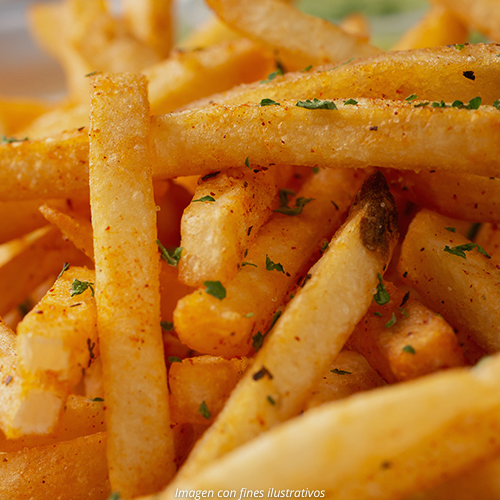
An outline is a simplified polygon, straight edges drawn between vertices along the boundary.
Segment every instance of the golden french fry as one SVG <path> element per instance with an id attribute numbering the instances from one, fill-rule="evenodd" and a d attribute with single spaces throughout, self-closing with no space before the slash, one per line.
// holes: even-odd
<path id="1" fill-rule="evenodd" d="M 334 401 L 342 399 L 352 395 L 358 392 L 370 390 L 385 385 L 385 383 L 362 355 L 353 351 L 342 350 L 335 358 L 332 364 L 322 375 L 321 379 L 317 385 L 311 387 L 309 396 L 306 402 L 305 409 L 308 410 L 315 407 L 330 401 Z"/>
<path id="2" fill-rule="evenodd" d="M 429 488 L 444 478 L 461 473 L 480 461 L 500 452 L 497 428 L 500 424 L 500 394 L 497 387 L 500 374 L 500 358 L 496 356 L 473 369 L 458 369 L 433 374 L 407 383 L 384 387 L 321 406 L 260 436 L 254 440 L 213 462 L 197 473 L 175 482 L 157 498 L 164 500 L 173 498 L 182 491 L 209 490 L 219 491 L 248 488 L 269 494 L 285 490 L 324 491 L 325 498 L 337 500 L 351 498 L 366 500 L 371 499 L 405 498 L 410 494 Z"/>
<path id="3" fill-rule="evenodd" d="M 169 379 L 171 418 L 173 424 L 192 423 L 190 424 L 210 425 L 222 409 L 231 392 L 247 368 L 249 363 L 248 358 L 234 358 L 230 360 L 212 356 L 201 356 L 185 359 L 180 362 L 172 362 L 169 372 Z"/>
<path id="4" fill-rule="evenodd" d="M 390 282 L 384 282 L 383 285 L 390 297 L 389 303 L 378 305 L 375 300 L 348 340 L 348 346 L 361 353 L 385 380 L 390 383 L 412 379 L 443 369 L 465 365 L 465 359 L 453 329 L 444 319 L 409 295 L 407 296 Z"/>
<path id="5" fill-rule="evenodd" d="M 190 286 L 202 286 L 204 281 L 216 281 L 227 282 L 236 275 L 243 259 L 243 255 L 254 240 L 260 228 L 272 214 L 273 204 L 278 192 L 276 173 L 275 169 L 255 172 L 238 169 L 231 169 L 224 173 L 209 174 L 199 185 L 189 206 L 184 210 L 181 223 L 181 242 L 182 252 L 179 264 L 179 279 Z M 215 201 L 203 202 L 198 200 L 212 199 Z"/>
<path id="6" fill-rule="evenodd" d="M 398 269 L 400 275 L 404 281 L 412 286 L 434 310 L 440 312 L 451 325 L 470 334 L 478 344 L 490 353 L 500 351 L 500 337 L 499 333 L 500 319 L 497 305 L 500 300 L 498 286 L 500 282 L 500 271 L 488 258 L 483 249 L 462 236 L 447 229 L 449 220 L 428 210 L 422 210 L 413 220 L 403 243 Z"/>
<path id="7" fill-rule="evenodd" d="M 464 44 L 468 38 L 468 32 L 467 25 L 449 9 L 439 5 L 431 6 L 431 7 L 418 23 L 405 33 L 398 41 L 393 48 L 393 50 L 404 50 L 431 47 L 453 44 Z"/>
<path id="8" fill-rule="evenodd" d="M 182 484 L 182 477 L 190 476 L 215 459 L 248 441 L 264 431 L 298 414 L 303 408 L 312 387 L 331 365 L 355 326 L 369 307 L 377 281 L 377 276 L 385 270 L 398 237 L 397 210 L 383 175 L 379 171 L 367 179 L 354 201 L 347 221 L 337 233 L 322 257 L 310 271 L 311 277 L 290 303 L 274 328 L 268 340 L 257 354 L 253 363 L 231 395 L 219 416 L 195 447 L 178 476 Z M 169 491 L 179 486 L 179 479 L 170 484 Z"/>
<path id="9" fill-rule="evenodd" d="M 303 13 L 288 3 L 277 0 L 255 0 L 251 2 L 239 2 L 235 0 L 208 0 L 208 4 L 230 28 L 270 47 L 276 52 L 278 57 L 291 69 L 300 69 L 311 64 L 316 65 L 330 62 L 338 63 L 353 57 L 362 57 L 372 55 L 381 51 L 375 47 L 370 45 L 363 39 L 347 32 L 327 21 Z"/>
<path id="10" fill-rule="evenodd" d="M 104 401 L 95 401 L 82 396 L 70 395 L 65 404 L 65 409 L 53 432 L 47 435 L 39 435 L 21 436 L 16 439 L 6 439 L 3 433 L 0 432 L 0 452 L 13 452 L 22 450 L 26 448 L 30 448 L 48 445 L 58 442 L 71 440 L 81 436 L 90 435 L 99 432 L 105 431 L 104 418 Z"/>
<path id="11" fill-rule="evenodd" d="M 249 83 L 266 77 L 274 69 L 275 61 L 271 53 L 251 41 L 244 39 L 239 39 L 210 47 L 202 50 L 182 51 L 176 51 L 167 59 L 142 71 L 148 79 L 149 96 L 152 114 L 158 114 L 170 112 L 193 101 L 202 97 L 227 90 L 238 84 Z"/>
<path id="12" fill-rule="evenodd" d="M 89 220 L 82 217 L 67 214 L 56 209 L 52 203 L 49 205 L 42 205 L 39 210 L 45 219 L 60 229 L 61 233 L 89 258 L 93 261 L 94 257 L 93 252 L 93 239 L 92 226 Z"/>
<path id="13" fill-rule="evenodd" d="M 172 4 L 172 0 L 145 0 L 138 2 L 135 0 L 123 0 L 124 16 L 132 34 L 139 40 L 148 46 L 154 49 L 157 54 L 162 58 L 166 58 L 171 50 L 173 39 L 173 29 L 171 16 Z"/>
<path id="14" fill-rule="evenodd" d="M 319 251 L 324 238 L 329 238 L 340 225 L 365 174 L 354 171 L 325 169 L 312 176 L 298 194 L 293 208 L 293 202 L 281 213 L 276 213 L 261 229 L 245 257 L 245 262 L 233 279 L 222 284 L 216 281 L 225 291 L 225 299 L 209 292 L 208 288 L 198 290 L 179 300 L 173 316 L 176 332 L 183 343 L 198 351 L 218 356 L 229 357 L 247 355 L 251 348 L 259 344 L 269 327 L 271 317 L 281 305 L 287 301 L 287 295 L 299 280 L 302 285 L 307 278 L 307 270 L 312 256 Z M 206 281 L 207 288 L 212 282 Z"/>
<path id="15" fill-rule="evenodd" d="M 49 445 L 21 450 L 2 455 L 0 463 L 0 497 L 7 499 L 13 499 L 26 500 L 34 498 L 38 500 L 53 500 L 57 498 L 70 498 L 74 500 L 106 500 L 110 493 L 106 461 L 106 433 L 100 432 L 89 436 L 79 437 L 69 441 L 63 441 Z"/>
<path id="16" fill-rule="evenodd" d="M 0 318 L 0 357 L 2 356 L 11 355 L 15 354 L 15 350 L 16 336 L 9 326 Z"/>
<path id="17" fill-rule="evenodd" d="M 156 242 L 156 226 L 150 158 L 148 152 L 149 112 L 145 77 L 131 74 L 99 74 L 91 77 L 90 186 L 96 272 L 96 296 L 99 336 L 106 404 L 106 423 L 108 431 L 108 461 L 112 488 L 127 498 L 156 491 L 166 484 L 174 472 L 174 445 L 169 421 L 168 392 L 160 324 L 159 259 Z"/>

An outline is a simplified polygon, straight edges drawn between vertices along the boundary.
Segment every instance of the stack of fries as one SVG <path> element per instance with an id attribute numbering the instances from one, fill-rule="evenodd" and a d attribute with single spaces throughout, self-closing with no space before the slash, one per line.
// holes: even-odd
<path id="1" fill-rule="evenodd" d="M 500 498 L 500 227 L 500 43 L 467 44 L 470 29 L 500 42 L 500 7 L 489 0 L 434 0 L 425 16 L 387 53 L 369 43 L 368 20 L 359 14 L 337 25 L 306 15 L 284 0 L 207 0 L 215 15 L 208 24 L 175 45 L 170 0 L 123 0 L 118 18 L 104 0 L 61 0 L 33 5 L 29 13 L 34 36 L 64 67 L 69 95 L 59 104 L 0 98 L 0 450 L 0 498 L 7 500 L 168 500 L 176 498 L 297 498 L 418 500 Z"/>

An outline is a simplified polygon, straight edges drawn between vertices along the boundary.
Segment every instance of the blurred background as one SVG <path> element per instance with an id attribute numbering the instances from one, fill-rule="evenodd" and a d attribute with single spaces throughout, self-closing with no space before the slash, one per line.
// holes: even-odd
<path id="1" fill-rule="evenodd" d="M 56 62 L 39 48 L 31 37 L 25 10 L 36 0 L 0 0 L 0 96 L 36 96 L 57 99 L 64 91 L 64 80 L 62 71 Z M 372 33 L 372 43 L 382 48 L 388 48 L 397 40 L 399 36 L 421 17 L 428 5 L 425 0 L 298 0 L 296 5 L 305 12 L 328 19 L 335 22 L 354 12 L 361 12 L 369 16 Z M 202 0 L 178 0 L 177 5 L 178 30 L 177 37 L 182 37 L 194 27 L 203 22 L 210 14 Z M 119 0 L 113 0 L 113 9 L 119 12 Z"/>

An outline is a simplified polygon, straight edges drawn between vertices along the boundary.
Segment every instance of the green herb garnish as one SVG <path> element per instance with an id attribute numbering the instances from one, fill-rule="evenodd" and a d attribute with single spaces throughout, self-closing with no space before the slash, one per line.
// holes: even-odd
<path id="1" fill-rule="evenodd" d="M 304 108 L 313 110 L 320 109 L 333 110 L 337 110 L 337 107 L 333 101 L 325 100 L 319 100 L 315 97 L 313 100 L 297 101 L 296 106 Z"/>
<path id="2" fill-rule="evenodd" d="M 173 322 L 163 321 L 160 322 L 161 329 L 167 332 L 171 331 L 174 329 L 174 325 Z"/>
<path id="3" fill-rule="evenodd" d="M 472 251 L 475 247 L 479 253 L 486 256 L 488 259 L 492 257 L 480 246 L 474 243 L 470 242 L 465 244 L 459 245 L 451 248 L 447 245 L 445 246 L 444 251 L 453 255 L 455 255 L 466 259 L 466 255 L 465 252 Z"/>
<path id="4" fill-rule="evenodd" d="M 265 98 L 260 101 L 260 106 L 266 106 L 275 105 L 280 106 L 280 103 L 277 102 L 271 99 Z"/>
<path id="5" fill-rule="evenodd" d="M 276 270 L 280 272 L 285 273 L 282 264 L 278 263 L 274 263 L 269 257 L 270 256 L 266 255 L 266 269 L 267 271 L 271 271 Z"/>
<path id="6" fill-rule="evenodd" d="M 355 100 L 351 98 L 343 102 L 344 106 L 349 105 L 357 105 L 358 103 L 359 102 Z"/>
<path id="7" fill-rule="evenodd" d="M 389 328 L 393 326 L 396 322 L 397 320 L 394 312 L 393 312 L 391 317 L 389 321 L 385 324 L 385 328 Z"/>
<path id="8" fill-rule="evenodd" d="M 223 286 L 220 281 L 205 281 L 203 284 L 206 288 L 205 292 L 211 295 L 220 300 L 224 299 L 226 296 L 226 290 Z"/>
<path id="9" fill-rule="evenodd" d="M 198 411 L 202 416 L 204 418 L 208 420 L 211 418 L 211 414 L 207 406 L 205 401 L 203 401 L 199 407 Z"/>
<path id="10" fill-rule="evenodd" d="M 72 283 L 71 296 L 71 297 L 82 294 L 84 292 L 88 289 L 90 288 L 92 295 L 93 298 L 95 294 L 95 292 L 93 287 L 94 283 L 87 281 L 81 281 L 75 278 L 74 279 Z"/>
<path id="11" fill-rule="evenodd" d="M 402 350 L 411 354 L 415 354 L 415 349 L 410 345 L 406 345 Z"/>
<path id="12" fill-rule="evenodd" d="M 334 368 L 336 369 L 333 369 L 329 371 L 331 372 L 340 375 L 345 375 L 353 373 L 348 371 Z"/>
<path id="13" fill-rule="evenodd" d="M 157 239 L 156 242 L 159 248 L 161 256 L 170 266 L 177 267 L 182 254 L 183 247 L 176 247 L 173 251 L 171 255 L 168 250 L 161 244 L 160 240 Z"/>
<path id="14" fill-rule="evenodd" d="M 390 295 L 387 291 L 383 283 L 383 281 L 382 277 L 380 273 L 376 273 L 379 280 L 379 283 L 376 288 L 376 292 L 373 296 L 373 297 L 375 301 L 378 305 L 384 305 L 390 301 Z"/>
<path id="15" fill-rule="evenodd" d="M 206 195 L 199 199 L 193 200 L 191 201 L 194 202 L 215 202 L 215 198 L 209 195 Z"/>

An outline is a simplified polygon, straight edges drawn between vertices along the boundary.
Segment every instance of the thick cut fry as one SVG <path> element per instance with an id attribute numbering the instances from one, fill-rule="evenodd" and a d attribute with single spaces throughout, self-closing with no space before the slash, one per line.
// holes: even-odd
<path id="1" fill-rule="evenodd" d="M 181 362 L 172 362 L 169 373 L 169 382 L 172 423 L 177 424 L 187 423 L 203 425 L 208 425 L 212 423 L 222 409 L 231 392 L 247 368 L 249 363 L 248 358 L 235 358 L 228 360 L 219 357 L 207 356 L 202 356 L 185 359 Z"/>
<path id="2" fill-rule="evenodd" d="M 31 241 L 24 244 L 21 250 L 6 262 L 0 265 L 0 315 L 4 315 L 24 301 L 30 295 L 33 290 L 51 276 L 57 277 L 65 261 L 75 265 L 87 264 L 87 259 L 71 244 L 62 239 L 57 228 L 50 228 L 46 230 L 41 230 Z"/>
<path id="3" fill-rule="evenodd" d="M 500 17 L 500 4 L 495 0 L 432 0 L 433 3 L 446 7 L 459 16 L 466 25 L 478 30 L 491 39 L 496 41 L 500 41 L 500 30 L 498 24 L 498 20 Z"/>
<path id="4" fill-rule="evenodd" d="M 108 431 L 108 461 L 112 488 L 127 498 L 156 491 L 166 484 L 174 472 L 174 445 L 169 421 L 168 392 L 160 324 L 159 259 L 156 242 L 155 206 L 148 148 L 149 116 L 145 78 L 128 74 L 115 75 L 95 75 L 91 80 L 90 185 L 96 271 L 96 299 L 106 405 L 106 423 Z"/>
<path id="5" fill-rule="evenodd" d="M 208 5 L 214 9 L 216 13 L 230 28 L 272 48 L 289 69 L 300 69 L 310 64 L 338 63 L 350 58 L 368 56 L 381 51 L 375 47 L 370 45 L 362 38 L 351 34 L 325 20 L 311 16 L 301 12 L 293 6 L 279 0 L 254 0 L 250 2 L 243 2 L 235 0 L 208 0 Z"/>
<path id="6" fill-rule="evenodd" d="M 467 41 L 468 35 L 467 25 L 462 22 L 453 12 L 442 6 L 438 5 L 431 7 L 423 17 L 416 25 L 406 32 L 393 48 L 393 50 L 404 50 L 431 47 L 453 44 L 463 44 Z"/>
<path id="7" fill-rule="evenodd" d="M 305 406 L 306 410 L 310 409 L 330 401 L 340 400 L 358 392 L 370 390 L 385 385 L 385 383 L 361 354 L 353 351 L 342 350 L 335 358 L 331 365 L 322 376 L 318 384 L 312 387 Z"/>
<path id="8" fill-rule="evenodd" d="M 342 348 L 347 338 L 369 306 L 377 280 L 377 275 L 384 272 L 398 237 L 397 210 L 382 173 L 378 172 L 367 179 L 353 203 L 348 220 L 337 233 L 323 256 L 311 270 L 311 277 L 291 302 L 271 333 L 269 339 L 258 353 L 253 364 L 233 392 L 218 418 L 198 443 L 180 473 L 181 477 L 190 475 L 215 459 L 253 438 L 265 430 L 298 414 L 303 408 L 312 386 L 318 382 Z M 178 485 L 174 479 L 171 490 Z"/>
<path id="9" fill-rule="evenodd" d="M 406 296 L 390 282 L 384 282 L 385 289 L 390 296 L 390 301 L 384 305 L 378 305 L 374 300 L 369 309 L 348 340 L 348 346 L 361 353 L 385 380 L 390 383 L 409 380 L 443 369 L 465 365 L 465 359 L 453 329 L 444 319 L 413 298 Z"/>
<path id="10" fill-rule="evenodd" d="M 48 372 L 69 388 L 78 384 L 85 369 L 89 367 L 99 350 L 97 343 L 96 314 L 94 295 L 95 274 L 93 270 L 72 266 L 63 272 L 41 301 L 29 312 L 17 326 L 17 348 L 19 368 L 22 376 L 35 379 L 39 374 Z"/>
<path id="11" fill-rule="evenodd" d="M 254 240 L 260 228 L 264 224 L 271 214 L 278 191 L 276 173 L 275 169 L 254 172 L 231 169 L 224 173 L 219 173 L 201 182 L 194 195 L 193 201 L 184 211 L 181 224 L 181 245 L 183 249 L 179 263 L 179 277 L 185 283 L 192 286 L 202 286 L 204 281 L 216 281 L 227 282 L 235 276 L 243 259 L 243 254 Z M 214 202 L 199 202 L 206 196 L 212 197 Z"/>
<path id="12" fill-rule="evenodd" d="M 423 170 L 419 172 L 403 171 L 386 171 L 392 187 L 404 192 L 405 196 L 417 204 L 442 214 L 459 220 L 475 222 L 479 221 L 486 222 L 500 221 L 500 179 L 493 177 L 486 177 L 465 173 Z"/>
<path id="13" fill-rule="evenodd" d="M 91 223 L 88 219 L 74 215 L 70 215 L 58 210 L 52 203 L 49 205 L 41 205 L 40 212 L 47 221 L 58 227 L 62 234 L 89 258 L 93 261 L 94 257 L 93 252 L 93 236 Z"/>
<path id="14" fill-rule="evenodd" d="M 413 219 L 403 244 L 398 269 L 400 276 L 421 295 L 425 302 L 436 311 L 441 313 L 449 323 L 459 330 L 463 330 L 472 336 L 478 344 L 490 353 L 500 351 L 500 271 L 477 246 L 459 234 L 446 230 L 448 226 L 446 218 L 427 210 L 423 210 Z"/>
<path id="15" fill-rule="evenodd" d="M 0 466 L 0 497 L 5 499 L 28 500 L 34 499 L 39 500 L 71 499 L 76 500 L 106 500 L 110 493 L 106 461 L 106 433 L 101 432 L 68 441 L 62 441 L 54 444 L 27 449 L 1 455 Z"/>
<path id="16" fill-rule="evenodd" d="M 242 85 L 227 92 L 191 103 L 188 108 L 196 108 L 216 102 L 222 104 L 259 103 L 264 97 L 275 100 L 292 99 L 312 99 L 366 97 L 394 99 L 403 99 L 415 93 L 422 99 L 451 102 L 457 99 L 466 102 L 479 95 L 485 104 L 492 104 L 498 97 L 497 81 L 500 77 L 500 69 L 496 55 L 500 52 L 498 44 L 466 44 L 462 47 L 441 47 L 384 53 L 376 56 L 355 60 L 333 68 L 318 68 L 279 76 L 264 85 L 259 82 L 249 85 Z M 464 77 L 464 71 L 471 71 L 476 79 L 472 80 Z"/>
<path id="17" fill-rule="evenodd" d="M 124 12 L 125 19 L 129 26 L 131 33 L 139 40 L 148 46 L 154 49 L 157 54 L 162 58 L 166 58 L 169 54 L 173 40 L 173 29 L 171 15 L 172 4 L 171 0 L 145 0 L 138 2 L 135 0 L 123 0 Z"/>
<path id="18" fill-rule="evenodd" d="M 252 82 L 266 77 L 274 69 L 275 61 L 271 53 L 251 41 L 244 39 L 223 43 L 201 50 L 194 50 L 186 52 L 180 51 L 173 52 L 169 58 L 144 70 L 143 74 L 148 78 L 151 109 L 152 114 L 158 114 L 170 112 L 199 98 L 227 90 L 238 84 Z"/>
<path id="19" fill-rule="evenodd" d="M 40 435 L 22 436 L 16 439 L 6 439 L 2 432 L 0 435 L 0 452 L 11 452 L 23 450 L 25 448 L 32 448 L 69 440 L 99 432 L 105 431 L 104 416 L 104 401 L 94 401 L 82 396 L 70 395 L 66 402 L 65 409 L 53 432 L 47 435 Z"/>
<path id="20" fill-rule="evenodd" d="M 287 294 L 294 286 L 299 278 L 301 284 L 305 278 L 312 256 L 319 251 L 323 238 L 329 238 L 340 225 L 365 174 L 347 170 L 323 170 L 309 179 L 299 193 L 297 199 L 308 200 L 298 215 L 275 214 L 261 229 L 245 258 L 246 265 L 242 265 L 236 276 L 227 283 L 222 283 L 226 296 L 222 300 L 200 289 L 185 297 L 178 302 L 174 315 L 175 330 L 183 343 L 200 352 L 224 357 L 243 356 L 260 343 L 269 325 L 271 315 L 287 300 Z"/>
<path id="21" fill-rule="evenodd" d="M 274 492 L 285 490 L 324 490 L 327 499 L 385 500 L 405 498 L 412 493 L 423 490 L 455 474 L 461 474 L 475 463 L 499 453 L 498 429 L 500 424 L 500 393 L 497 388 L 500 372 L 500 360 L 498 356 L 473 369 L 459 369 L 438 373 L 402 384 L 398 384 L 359 394 L 346 399 L 321 406 L 296 419 L 275 428 L 211 464 L 197 474 L 175 483 L 159 496 L 160 500 L 174 499 L 180 491 L 210 490 L 219 491 L 246 488 Z"/>

